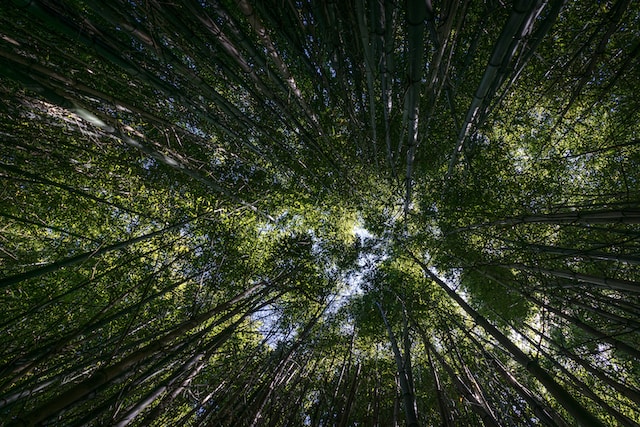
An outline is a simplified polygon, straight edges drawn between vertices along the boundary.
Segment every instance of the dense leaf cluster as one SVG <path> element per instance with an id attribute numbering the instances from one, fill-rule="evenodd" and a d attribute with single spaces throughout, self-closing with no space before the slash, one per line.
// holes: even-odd
<path id="1" fill-rule="evenodd" d="M 347 425 L 626 425 L 640 425 L 640 99 L 640 5 L 631 1 L 483 1 L 426 2 L 421 0 L 286 1 L 14 0 L 0 4 L 0 423 L 8 425 L 221 425 L 226 426 Z"/>

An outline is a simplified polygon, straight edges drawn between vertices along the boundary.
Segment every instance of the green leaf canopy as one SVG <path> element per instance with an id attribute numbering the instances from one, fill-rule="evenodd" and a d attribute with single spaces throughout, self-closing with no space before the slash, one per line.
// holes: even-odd
<path id="1" fill-rule="evenodd" d="M 4 425 L 218 425 L 223 426 L 640 425 L 640 3 L 629 1 L 433 1 L 413 0 L 296 1 L 14 0 L 0 4 L 0 421 Z"/>

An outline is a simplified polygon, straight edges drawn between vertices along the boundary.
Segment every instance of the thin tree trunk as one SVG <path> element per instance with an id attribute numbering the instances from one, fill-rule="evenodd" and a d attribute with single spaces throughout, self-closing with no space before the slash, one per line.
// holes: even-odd
<path id="1" fill-rule="evenodd" d="M 99 387 L 114 380 L 136 364 L 162 350 L 175 339 L 187 332 L 199 326 L 217 314 L 229 309 L 234 305 L 252 296 L 263 284 L 259 284 L 239 294 L 229 301 L 221 304 L 211 310 L 183 323 L 167 334 L 129 355 L 112 366 L 100 369 L 89 378 L 76 385 L 39 407 L 24 415 L 19 421 L 23 425 L 29 426 L 38 424 L 48 419 L 75 402 L 83 398 Z M 247 304 L 243 302 L 216 322 L 207 327 L 209 329 L 235 314 Z"/>
<path id="2" fill-rule="evenodd" d="M 375 50 L 369 36 L 369 29 L 367 25 L 364 0 L 357 0 L 355 4 L 357 20 L 365 61 L 364 65 L 367 83 L 367 90 L 366 95 L 369 102 L 369 114 L 371 133 L 371 139 L 373 147 L 373 151 L 372 158 L 377 169 L 377 129 L 376 114 L 374 82 L 373 70 L 376 68 L 374 62 Z"/>
<path id="3" fill-rule="evenodd" d="M 533 411 L 545 425 L 564 427 L 568 427 L 566 421 L 554 410 L 546 405 L 532 392 L 526 387 L 520 383 L 495 355 L 486 350 L 478 340 L 465 328 L 461 328 L 467 337 L 481 350 L 484 355 L 496 369 L 496 370 L 510 386 L 514 388 L 518 393 L 531 407 Z"/>
<path id="4" fill-rule="evenodd" d="M 640 404 L 640 391 L 629 387 L 616 381 L 600 370 L 594 367 L 589 363 L 573 353 L 570 349 L 565 348 L 554 340 L 544 335 L 540 332 L 536 331 L 539 335 L 552 344 L 567 357 L 584 367 L 590 373 L 619 392 L 623 395 L 636 403 Z M 633 348 L 609 335 L 603 333 L 588 325 L 576 318 L 572 317 L 534 297 L 530 294 L 519 290 L 518 292 L 524 297 L 545 310 L 549 311 L 574 324 L 592 335 L 597 334 L 603 341 L 608 342 L 618 349 L 630 351 L 634 352 Z M 480 270 L 476 270 L 483 275 L 508 289 L 514 289 L 499 279 Z M 582 303 L 581 305 L 588 309 L 594 308 Z M 575 299 L 570 302 L 571 305 L 577 305 Z"/>
<path id="5" fill-rule="evenodd" d="M 465 141 L 472 127 L 479 125 L 479 120 L 487 106 L 494 91 L 504 77 L 501 73 L 509 64 L 525 33 L 529 31 L 531 22 L 534 18 L 533 13 L 536 8 L 537 1 L 525 0 L 514 1 L 512 12 L 495 44 L 486 68 L 469 108 L 463 125 L 459 131 L 455 148 L 452 154 L 447 173 L 447 177 L 451 176 Z"/>
<path id="6" fill-rule="evenodd" d="M 632 427 L 638 427 L 639 424 L 620 412 L 620 411 L 614 408 L 594 391 L 593 388 L 580 379 L 570 370 L 561 363 L 552 355 L 540 347 L 539 343 L 530 338 L 526 335 L 520 335 L 528 342 L 552 364 L 556 367 L 568 378 L 570 382 L 586 396 L 602 408 L 607 413 L 617 420 L 620 425 Z M 554 342 L 537 329 L 525 324 L 527 328 L 547 341 L 552 343 Z"/>
<path id="7" fill-rule="evenodd" d="M 634 331 L 640 330 L 640 320 L 624 317 L 604 310 L 598 307 L 594 307 L 576 298 L 572 298 L 570 302 L 571 306 L 579 307 L 591 313 L 606 319 L 609 324 L 616 324 L 625 327 L 626 330 L 631 333 Z"/>
<path id="8" fill-rule="evenodd" d="M 566 278 L 581 283 L 588 283 L 604 289 L 610 289 L 622 291 L 636 292 L 640 293 L 640 282 L 628 280 L 600 277 L 569 271 L 551 270 L 538 267 L 533 267 L 521 264 L 508 264 L 503 267 L 511 268 L 534 273 L 540 273 L 554 276 L 560 278 Z M 557 286 L 564 288 L 578 286 L 576 285 L 570 285 L 560 284 Z"/>
<path id="9" fill-rule="evenodd" d="M 494 338 L 511 354 L 513 358 L 536 378 L 576 420 L 580 424 L 586 427 L 594 426 L 603 426 L 602 422 L 592 414 L 560 385 L 548 372 L 538 365 L 538 363 L 530 358 L 517 346 L 488 321 L 470 306 L 452 289 L 443 281 L 429 270 L 427 266 L 415 256 L 409 252 L 410 256 L 421 266 L 426 275 L 441 287 L 470 317 L 490 335 Z"/>
<path id="10" fill-rule="evenodd" d="M 426 351 L 432 377 L 434 384 L 438 406 L 442 419 L 442 423 L 444 427 L 453 427 L 454 423 L 450 416 L 451 414 L 447 407 L 446 400 L 446 396 L 444 391 L 441 386 L 440 381 L 435 364 L 431 355 L 430 346 L 425 346 L 425 351 Z M 421 330 L 420 333 L 424 341 L 426 337 Z"/>
<path id="11" fill-rule="evenodd" d="M 2 366 L 2 374 L 6 375 L 10 373 L 17 374 L 12 377 L 10 382 L 14 382 L 27 374 L 43 361 L 57 353 L 71 343 L 73 339 L 96 330 L 124 316 L 132 313 L 139 306 L 144 303 L 147 303 L 158 297 L 163 295 L 190 280 L 193 277 L 188 277 L 158 292 L 143 299 L 136 304 L 130 305 L 107 317 L 102 317 L 106 312 L 131 293 L 131 289 L 127 290 L 114 299 L 105 307 L 85 324 L 62 337 L 52 342 L 50 342 Z M 103 344 L 109 344 L 109 342 L 103 342 Z M 3 385 L 0 389 L 4 389 Z"/>
<path id="12" fill-rule="evenodd" d="M 198 364 L 186 378 L 181 382 L 179 386 L 166 396 L 155 406 L 149 411 L 141 421 L 140 424 L 145 426 L 149 425 L 163 413 L 166 412 L 167 408 L 176 398 L 179 394 L 183 393 L 189 384 L 193 379 L 205 366 L 205 362 Z"/>
<path id="13" fill-rule="evenodd" d="M 412 196 L 412 180 L 416 149 L 418 142 L 419 112 L 419 102 L 423 71 L 424 33 L 425 21 L 427 14 L 427 7 L 424 0 L 407 0 L 406 5 L 406 11 L 408 30 L 408 75 L 409 79 L 405 103 L 405 113 L 408 118 L 408 125 L 407 162 L 405 180 L 406 190 L 404 205 L 404 213 L 408 214 Z"/>
<path id="14" fill-rule="evenodd" d="M 629 254 L 621 254 L 601 252 L 595 251 L 591 249 L 576 249 L 528 243 L 522 243 L 521 245 L 517 242 L 512 240 L 506 239 L 500 236 L 496 236 L 500 239 L 506 242 L 515 245 L 509 248 L 515 250 L 523 249 L 529 251 L 547 254 L 558 255 L 564 255 L 571 258 L 578 257 L 606 261 L 614 261 L 632 265 L 640 265 L 640 256 L 636 256 Z"/>
<path id="15" fill-rule="evenodd" d="M 467 231 L 480 228 L 495 226 L 509 226 L 532 223 L 539 224 L 636 224 L 640 223 L 640 209 L 631 207 L 626 209 L 610 210 L 588 211 L 574 211 L 561 213 L 549 214 L 530 215 L 503 219 L 495 221 L 472 225 L 454 230 L 453 232 L 458 232 Z"/>
<path id="16" fill-rule="evenodd" d="M 435 355 L 439 362 L 451 378 L 457 389 L 469 404 L 472 410 L 477 413 L 482 420 L 483 424 L 495 427 L 499 427 L 500 425 L 493 412 L 482 395 L 477 390 L 473 390 L 475 379 L 471 380 L 471 386 L 461 379 L 447 362 L 442 355 L 440 355 L 431 343 L 423 329 L 416 325 L 426 347 L 431 354 Z"/>
<path id="17" fill-rule="evenodd" d="M 479 273 L 502 285 L 507 289 L 514 289 L 526 299 L 554 314 L 566 320 L 589 334 L 610 344 L 615 348 L 637 358 L 640 358 L 640 351 L 626 343 L 615 338 L 610 334 L 601 331 L 575 317 L 569 315 L 560 310 L 545 303 L 528 292 L 526 292 L 517 286 L 513 287 L 508 285 L 498 278 L 479 269 L 476 269 Z M 632 333 L 634 330 L 629 330 L 625 333 Z"/>
<path id="18" fill-rule="evenodd" d="M 347 427 L 353 403 L 355 400 L 358 387 L 360 380 L 361 364 L 357 363 L 356 366 L 356 370 L 353 375 L 353 378 L 351 382 L 347 396 L 347 400 L 341 414 L 338 424 L 339 427 Z"/>
<path id="19" fill-rule="evenodd" d="M 72 256 L 46 265 L 35 269 L 0 279 L 0 288 L 6 287 L 56 271 L 62 268 L 77 264 L 113 251 L 119 250 L 143 241 L 148 240 L 177 229 L 193 221 L 191 218 L 190 220 L 181 222 L 151 233 L 99 248 L 95 250 Z"/>
<path id="20" fill-rule="evenodd" d="M 415 427 L 419 426 L 417 416 L 416 407 L 415 394 L 411 386 L 409 370 L 410 368 L 406 361 L 412 356 L 409 354 L 405 354 L 404 359 L 399 349 L 397 341 L 380 303 L 376 302 L 387 330 L 392 348 L 394 353 L 402 393 L 406 419 L 408 427 Z"/>
<path id="21" fill-rule="evenodd" d="M 104 197 L 99 197 L 81 189 L 75 188 L 69 185 L 48 179 L 41 175 L 29 172 L 19 168 L 17 166 L 3 163 L 0 163 L 0 168 L 10 171 L 28 178 L 22 181 L 32 184 L 36 184 L 58 188 L 67 192 L 72 195 L 116 208 L 124 212 L 128 212 L 134 215 L 151 220 L 157 220 L 148 216 L 143 213 L 129 208 L 121 204 L 113 202 Z M 8 177 L 8 179 L 12 179 L 12 177 Z"/>
<path id="22" fill-rule="evenodd" d="M 266 386 L 266 391 L 262 395 L 255 406 L 256 406 L 250 425 L 255 426 L 257 425 L 262 416 L 262 412 L 266 403 L 280 380 L 283 371 L 286 366 L 291 360 L 295 351 L 300 347 L 320 318 L 325 309 L 329 306 L 327 305 L 315 315 L 307 325 L 295 342 L 287 352 L 286 356 L 280 361 L 273 374 L 272 380 Z"/>
<path id="23" fill-rule="evenodd" d="M 566 320 L 589 334 L 610 344 L 615 348 L 628 354 L 640 360 L 640 350 L 637 349 L 611 336 L 611 334 L 605 333 L 589 325 L 577 318 L 569 315 L 560 310 L 545 303 L 529 294 L 523 292 L 522 294 L 528 299 L 546 310 Z"/>

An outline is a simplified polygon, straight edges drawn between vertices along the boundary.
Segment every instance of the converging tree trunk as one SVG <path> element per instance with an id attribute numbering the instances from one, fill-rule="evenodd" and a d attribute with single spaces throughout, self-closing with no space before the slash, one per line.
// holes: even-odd
<path id="1" fill-rule="evenodd" d="M 524 426 L 609 425 L 637 426 L 640 421 L 640 340 L 640 83 L 640 2 L 541 0 L 488 1 L 374 0 L 314 1 L 11 0 L 0 3 L 0 419 L 8 425 L 131 426 L 197 425 L 275 427 L 286 425 L 378 426 L 459 425 Z"/>

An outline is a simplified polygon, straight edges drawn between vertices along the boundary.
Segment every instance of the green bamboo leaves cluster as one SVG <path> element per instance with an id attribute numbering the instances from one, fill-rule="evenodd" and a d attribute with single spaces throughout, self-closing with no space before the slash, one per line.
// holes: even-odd
<path id="1" fill-rule="evenodd" d="M 35 0 L 2 2 L 0 13 L 0 425 L 220 425 L 224 426 L 611 425 L 640 425 L 640 143 L 640 7 L 632 1 L 451 1 L 160 1 Z"/>

